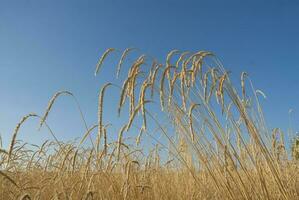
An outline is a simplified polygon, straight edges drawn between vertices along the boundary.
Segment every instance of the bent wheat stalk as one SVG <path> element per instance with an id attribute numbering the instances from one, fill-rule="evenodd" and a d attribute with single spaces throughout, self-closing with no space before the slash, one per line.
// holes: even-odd
<path id="1" fill-rule="evenodd" d="M 135 49 L 136 48 L 128 48 L 126 49 L 125 49 L 118 64 L 117 71 L 117 75 L 116 73 L 117 77 L 118 79 L 119 77 L 119 76 L 122 64 L 123 63 L 125 58 L 128 54 L 129 52 Z"/>
<path id="2" fill-rule="evenodd" d="M 16 140 L 17 135 L 21 126 L 28 118 L 32 117 L 36 117 L 38 116 L 34 113 L 31 113 L 27 115 L 22 118 L 20 122 L 19 122 L 15 128 L 12 138 L 9 148 L 8 153 L 8 162 L 10 161 L 12 153 Z"/>
<path id="3" fill-rule="evenodd" d="M 99 146 L 100 142 L 103 132 L 103 103 L 105 90 L 108 89 L 106 88 L 112 85 L 112 83 L 108 83 L 106 84 L 102 87 L 99 97 L 98 112 L 98 130 L 97 147 L 96 145 L 97 149 L 97 153 L 99 150 Z"/>
<path id="4" fill-rule="evenodd" d="M 151 98 L 153 98 L 154 93 L 154 89 L 156 77 L 158 73 L 158 70 L 164 66 L 161 64 L 160 64 L 158 65 L 157 66 L 154 71 L 151 77 Z"/>
<path id="5" fill-rule="evenodd" d="M 61 95 L 67 95 L 74 96 L 71 92 L 67 91 L 60 91 L 56 93 L 55 93 L 52 97 L 48 104 L 47 108 L 44 115 L 43 116 L 40 121 L 39 129 L 41 128 L 46 120 L 51 109 L 53 105 L 57 98 Z"/>
<path id="6" fill-rule="evenodd" d="M 6 174 L 1 170 L 0 171 L 0 175 L 1 175 L 9 181 L 18 188 L 20 188 L 18 184 L 8 175 Z"/>
<path id="7" fill-rule="evenodd" d="M 189 109 L 188 115 L 189 117 L 189 124 L 191 136 L 191 141 L 194 142 L 195 136 L 193 125 L 192 115 L 192 111 L 194 110 L 196 106 L 200 106 L 200 104 L 192 103 Z"/>
<path id="8" fill-rule="evenodd" d="M 96 76 L 103 63 L 104 59 L 108 56 L 109 53 L 115 50 L 114 48 L 110 48 L 106 50 L 99 60 L 96 66 L 95 75 Z"/>

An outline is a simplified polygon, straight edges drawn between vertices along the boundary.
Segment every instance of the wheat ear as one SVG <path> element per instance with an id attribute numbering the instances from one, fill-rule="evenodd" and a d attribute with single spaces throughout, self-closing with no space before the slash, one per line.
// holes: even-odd
<path id="1" fill-rule="evenodd" d="M 170 105 L 172 98 L 174 90 L 175 83 L 177 79 L 180 75 L 180 73 L 176 73 L 171 81 L 170 88 L 170 90 L 168 100 L 168 105 Z"/>
<path id="2" fill-rule="evenodd" d="M 173 66 L 170 66 L 166 67 L 163 73 L 162 77 L 160 81 L 160 100 L 162 112 L 164 109 L 164 82 L 166 75 L 171 68 L 176 68 Z"/>
<path id="3" fill-rule="evenodd" d="M 119 76 L 122 64 L 123 63 L 125 58 L 128 54 L 129 52 L 135 49 L 136 48 L 129 48 L 125 49 L 122 55 L 118 64 L 117 71 L 117 75 L 116 73 L 117 77 L 118 79 L 119 77 Z"/>
<path id="4" fill-rule="evenodd" d="M 255 90 L 256 94 L 258 94 L 262 95 L 264 99 L 267 99 L 267 97 L 264 92 L 263 92 L 260 90 L 256 90 L 256 92 Z"/>
<path id="5" fill-rule="evenodd" d="M 112 83 L 109 83 L 105 84 L 102 88 L 100 92 L 98 106 L 98 137 L 97 150 L 99 150 L 99 146 L 100 142 L 103 132 L 103 111 L 104 95 L 105 91 L 107 88 L 107 87 L 112 85 Z"/>
<path id="6" fill-rule="evenodd" d="M 118 109 L 118 116 L 120 116 L 121 110 L 122 107 L 125 101 L 127 94 L 128 84 L 129 86 L 130 80 L 132 78 L 128 77 L 124 82 L 121 90 L 120 99 Z"/>
<path id="7" fill-rule="evenodd" d="M 146 121 L 145 108 L 145 103 L 144 103 L 145 101 L 146 89 L 152 84 L 147 81 L 149 80 L 145 80 L 142 85 L 140 90 L 139 103 L 141 105 L 141 109 L 143 118 L 143 122 L 142 129 L 146 130 L 147 125 Z"/>
<path id="8" fill-rule="evenodd" d="M 32 117 L 36 117 L 38 116 L 34 113 L 31 113 L 23 117 L 19 123 L 17 125 L 14 130 L 14 131 L 11 142 L 9 147 L 8 156 L 8 160 L 10 160 L 12 153 L 16 140 L 17 135 L 21 126 L 28 118 Z"/>
<path id="9" fill-rule="evenodd" d="M 245 72 L 242 72 L 241 76 L 241 80 L 242 94 L 244 99 L 246 94 L 245 87 L 245 77 L 249 75 Z"/>
<path id="10" fill-rule="evenodd" d="M 61 95 L 67 95 L 74 96 L 71 92 L 67 91 L 58 91 L 60 92 L 56 92 L 52 97 L 49 102 L 46 110 L 44 115 L 43 116 L 40 121 L 39 128 L 40 129 L 43 125 L 45 122 L 52 107 L 57 98 Z"/>
<path id="11" fill-rule="evenodd" d="M 99 60 L 96 66 L 95 75 L 96 76 L 103 63 L 104 59 L 108 56 L 109 53 L 115 50 L 114 48 L 110 48 L 106 50 Z"/>
<path id="12" fill-rule="evenodd" d="M 166 61 L 166 66 L 169 66 L 170 64 L 170 60 L 173 55 L 180 52 L 179 50 L 175 49 L 171 51 L 167 54 Z"/>
<path id="13" fill-rule="evenodd" d="M 228 74 L 226 73 L 220 77 L 219 84 L 217 92 L 217 95 L 220 96 L 221 103 L 222 109 L 222 114 L 224 110 L 224 83 L 227 78 Z"/>
<path id="14" fill-rule="evenodd" d="M 158 73 L 158 71 L 161 67 L 162 68 L 163 65 L 161 64 L 159 64 L 155 69 L 151 77 L 151 98 L 153 98 L 154 93 L 154 89 L 156 77 Z"/>

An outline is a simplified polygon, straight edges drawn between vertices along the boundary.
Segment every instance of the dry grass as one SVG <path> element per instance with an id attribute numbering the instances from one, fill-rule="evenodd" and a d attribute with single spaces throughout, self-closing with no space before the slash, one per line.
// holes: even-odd
<path id="1" fill-rule="evenodd" d="M 262 91 L 254 89 L 247 73 L 242 73 L 240 87 L 235 87 L 227 72 L 214 54 L 206 51 L 188 52 L 173 50 L 167 54 L 165 64 L 158 63 L 155 59 L 148 59 L 143 54 L 134 61 L 128 71 L 128 76 L 122 81 L 122 87 L 113 83 L 116 87 L 122 89 L 119 96 L 118 113 L 119 117 L 122 108 L 126 106 L 125 102 L 129 98 L 127 123 L 120 128 L 117 141 L 111 141 L 108 132 L 108 123 L 104 124 L 103 119 L 104 97 L 105 89 L 112 84 L 108 83 L 103 86 L 99 95 L 97 124 L 88 127 L 85 122 L 86 130 L 79 142 L 59 142 L 52 131 L 53 141 L 46 141 L 41 145 L 34 148 L 16 139 L 17 134 L 23 123 L 31 117 L 41 118 L 40 126 L 45 125 L 51 131 L 46 123 L 48 115 L 56 99 L 63 94 L 74 96 L 69 91 L 61 91 L 55 94 L 50 101 L 43 117 L 33 114 L 26 115 L 15 128 L 8 150 L 0 146 L 0 199 L 237 199 L 299 199 L 299 171 L 297 161 L 292 159 L 287 150 L 283 132 L 277 128 L 269 130 L 266 125 L 257 94 L 267 97 Z M 116 73 L 119 78 L 120 69 L 132 48 L 128 48 L 123 52 L 117 66 Z M 99 132 L 96 137 L 96 146 L 83 144 L 97 127 Z M 108 54 L 115 50 L 111 47 L 101 57 L 96 67 L 96 75 Z M 246 79 L 250 81 L 251 91 L 246 86 Z M 139 100 L 135 95 L 139 89 Z M 148 141 L 141 142 L 144 136 Z M 168 97 L 168 103 L 163 103 Z M 148 147 L 153 141 L 153 147 Z M 292 150 L 298 152 L 298 147 Z M 104 142 L 100 141 L 104 135 Z M 139 129 L 139 134 L 134 133 Z M 80 110 L 84 122 L 84 118 Z"/>

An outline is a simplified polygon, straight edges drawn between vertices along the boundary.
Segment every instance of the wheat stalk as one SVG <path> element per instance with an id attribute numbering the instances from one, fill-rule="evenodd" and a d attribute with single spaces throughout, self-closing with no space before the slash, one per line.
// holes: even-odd
<path id="1" fill-rule="evenodd" d="M 142 85 L 140 90 L 139 103 L 141 105 L 141 109 L 143 118 L 143 122 L 142 129 L 144 129 L 145 130 L 147 126 L 146 120 L 145 109 L 145 99 L 146 89 L 152 84 L 147 81 L 149 80 L 145 80 Z"/>
<path id="2" fill-rule="evenodd" d="M 78 145 L 78 147 L 81 146 L 86 139 L 95 128 L 99 126 L 98 125 L 97 123 L 96 125 L 94 125 L 87 130 L 80 141 Z"/>
<path id="3" fill-rule="evenodd" d="M 126 127 L 126 131 L 128 131 L 130 128 L 136 115 L 140 109 L 142 105 L 140 104 L 138 104 L 135 109 L 133 113 L 131 114 L 128 122 Z M 147 100 L 143 102 L 143 105 L 145 105 L 145 104 L 150 102 L 151 101 Z"/>
<path id="4" fill-rule="evenodd" d="M 137 137 L 136 138 L 136 143 L 135 141 L 136 145 L 137 147 L 140 143 L 143 131 L 147 131 L 142 128 L 139 130 L 139 133 Z"/>
<path id="5" fill-rule="evenodd" d="M 16 182 L 8 175 L 6 174 L 1 170 L 0 171 L 0 175 L 1 175 L 8 180 L 14 185 L 18 188 L 20 188 Z"/>
<path id="6" fill-rule="evenodd" d="M 120 154 L 122 142 L 123 132 L 127 129 L 127 125 L 124 125 L 120 130 L 118 135 L 118 139 L 117 154 L 117 159 L 119 162 L 120 158 Z"/>
<path id="7" fill-rule="evenodd" d="M 39 130 L 42 127 L 45 122 L 52 107 L 57 98 L 61 95 L 68 95 L 73 96 L 73 94 L 71 92 L 67 91 L 59 91 L 55 93 L 50 100 L 46 109 L 45 113 L 41 119 L 40 121 Z"/>
<path id="8" fill-rule="evenodd" d="M 107 141 L 107 129 L 105 128 L 103 129 L 104 135 L 104 155 L 108 154 L 107 153 L 108 146 Z"/>
<path id="9" fill-rule="evenodd" d="M 170 62 L 171 57 L 175 54 L 180 52 L 181 51 L 175 49 L 171 51 L 167 54 L 166 63 L 166 67 L 170 66 L 171 65 Z"/>
<path id="10" fill-rule="evenodd" d="M 224 95 L 223 93 L 224 89 L 223 84 L 224 86 L 224 81 L 226 80 L 228 75 L 227 74 L 226 72 L 225 74 L 220 77 L 219 84 L 217 92 L 217 95 L 220 97 L 222 109 L 222 114 L 224 110 Z"/>
<path id="11" fill-rule="evenodd" d="M 135 87 L 137 76 L 139 75 L 140 71 L 140 66 L 144 63 L 145 59 L 145 55 L 141 55 L 134 63 L 131 68 L 129 74 L 130 82 L 129 80 L 128 87 L 128 94 L 130 98 L 130 116 L 131 116 L 134 110 L 135 106 Z"/>
<path id="12" fill-rule="evenodd" d="M 99 60 L 96 66 L 95 75 L 96 76 L 103 63 L 104 59 L 108 56 L 108 54 L 115 50 L 114 48 L 110 48 L 106 50 Z"/>
<path id="13" fill-rule="evenodd" d="M 161 109 L 163 112 L 164 108 L 164 82 L 166 75 L 171 68 L 176 68 L 173 66 L 170 66 L 166 67 L 163 73 L 162 77 L 160 81 L 160 97 Z"/>
<path id="14" fill-rule="evenodd" d="M 77 149 L 74 154 L 72 162 L 72 171 L 74 172 L 76 164 L 76 159 L 78 155 L 79 149 Z"/>
<path id="15" fill-rule="evenodd" d="M 186 111 L 186 95 L 185 88 L 186 84 L 187 68 L 186 70 L 187 66 L 188 59 L 184 61 L 182 65 L 182 69 L 180 73 L 180 78 L 181 80 L 180 89 L 183 107 L 184 111 Z"/>
<path id="16" fill-rule="evenodd" d="M 12 153 L 16 140 L 17 135 L 21 126 L 28 118 L 32 117 L 36 117 L 38 116 L 34 113 L 31 113 L 23 117 L 19 123 L 17 125 L 14 130 L 11 142 L 9 147 L 8 154 L 8 160 L 12 159 L 11 158 Z"/>
<path id="17" fill-rule="evenodd" d="M 171 81 L 170 88 L 170 90 L 168 100 L 168 105 L 170 105 L 174 90 L 175 83 L 177 79 L 180 75 L 180 73 L 176 73 Z"/>
<path id="18" fill-rule="evenodd" d="M 207 97 L 206 101 L 209 102 L 213 92 L 214 92 L 215 89 L 217 84 L 218 78 L 216 72 L 219 70 L 215 68 L 212 68 L 211 71 L 212 82 L 210 87 L 210 91 Z M 216 92 L 216 99 L 217 97 L 217 90 Z"/>
<path id="19" fill-rule="evenodd" d="M 170 62 L 171 59 L 173 55 L 174 55 L 180 52 L 180 51 L 175 49 L 175 50 L 170 51 L 167 56 L 166 58 L 166 62 L 165 66 L 166 68 L 170 66 L 172 66 Z M 169 84 L 169 88 L 170 87 L 171 81 L 170 77 L 170 73 L 168 70 L 167 75 L 168 80 Z M 173 67 L 175 67 L 174 65 Z"/>
<path id="20" fill-rule="evenodd" d="M 107 88 L 108 87 L 112 85 L 112 83 L 106 83 L 102 88 L 100 92 L 99 98 L 98 111 L 98 136 L 97 151 L 98 153 L 100 141 L 103 133 L 103 111 L 104 95 L 105 91 Z"/>
<path id="21" fill-rule="evenodd" d="M 162 63 L 161 65 L 160 63 L 155 69 L 151 77 L 151 98 L 153 98 L 154 93 L 154 89 L 156 77 L 159 69 L 163 67 Z"/>
<path id="22" fill-rule="evenodd" d="M 258 94 L 262 95 L 264 99 L 267 99 L 267 97 L 264 92 L 260 90 L 257 90 L 255 91 L 257 95 Z"/>
<path id="23" fill-rule="evenodd" d="M 186 51 L 182 53 L 178 59 L 175 65 L 176 67 L 177 70 L 179 67 L 179 63 L 183 61 L 188 54 L 190 54 L 190 52 L 188 51 Z"/>
<path id="24" fill-rule="evenodd" d="M 116 73 L 117 77 L 118 79 L 119 77 L 119 76 L 122 64 L 123 63 L 125 58 L 128 54 L 129 52 L 135 49 L 136 48 L 128 48 L 126 49 L 125 49 L 121 56 L 120 60 L 118 64 L 117 71 L 117 75 Z"/>
<path id="25" fill-rule="evenodd" d="M 194 142 L 195 135 L 193 125 L 192 115 L 192 111 L 194 110 L 196 106 L 200 106 L 200 104 L 192 103 L 189 109 L 188 115 L 189 117 L 189 125 L 190 129 L 191 137 L 192 142 Z"/>
<path id="26" fill-rule="evenodd" d="M 118 109 L 118 116 L 120 116 L 121 110 L 122 107 L 125 101 L 126 97 L 127 93 L 126 95 L 128 88 L 128 86 L 130 82 L 131 77 L 128 77 L 124 82 L 122 87 L 121 92 L 119 104 Z"/>
<path id="27" fill-rule="evenodd" d="M 242 72 L 241 77 L 241 81 L 242 95 L 244 99 L 246 94 L 245 87 L 245 77 L 249 75 L 245 72 Z"/>

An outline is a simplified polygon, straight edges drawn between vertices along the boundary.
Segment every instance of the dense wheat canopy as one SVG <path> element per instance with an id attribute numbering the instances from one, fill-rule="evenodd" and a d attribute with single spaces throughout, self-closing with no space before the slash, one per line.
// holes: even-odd
<path id="1" fill-rule="evenodd" d="M 215 55 L 208 51 L 189 52 L 174 49 L 166 55 L 166 61 L 160 62 L 149 56 L 141 54 L 135 60 L 126 60 L 131 64 L 127 69 L 123 66 L 130 51 L 137 49 L 129 48 L 123 51 L 115 69 L 116 77 L 121 78 L 120 72 L 128 75 L 120 83 L 106 83 L 99 89 L 98 100 L 98 121 L 93 126 L 87 127 L 79 142 L 70 142 L 58 141 L 55 136 L 52 141 L 46 141 L 41 145 L 33 148 L 17 139 L 17 132 L 29 117 L 39 117 L 35 114 L 30 114 L 24 117 L 15 129 L 9 149 L 0 148 L 0 191 L 2 199 L 299 199 L 299 176 L 298 163 L 290 157 L 285 147 L 284 133 L 280 129 L 268 130 L 265 123 L 259 100 L 259 95 L 266 96 L 260 89 L 256 90 L 246 72 L 241 73 L 241 83 L 233 83 L 229 74 Z M 113 122 L 107 122 L 105 116 L 109 114 L 102 111 L 110 97 L 104 94 L 111 88 L 118 88 L 118 104 L 113 109 L 118 110 L 118 117 L 127 122 L 118 128 L 119 133 L 111 133 L 109 127 Z M 75 96 L 67 91 L 61 91 L 53 95 L 39 125 L 46 125 L 47 117 L 57 97 L 63 94 Z M 109 53 L 118 55 L 114 48 L 109 48 L 100 58 L 96 67 L 95 74 L 100 77 L 102 73 L 98 73 Z M 85 140 L 97 129 L 96 146 L 84 145 Z M 116 142 L 109 139 L 109 135 L 118 135 Z M 143 137 L 147 138 L 146 145 L 141 146 Z"/>

